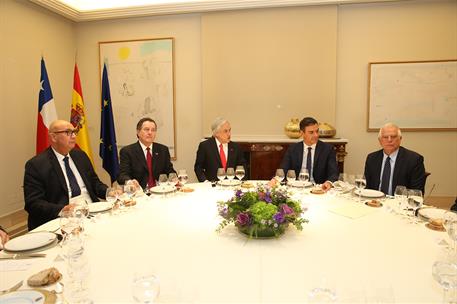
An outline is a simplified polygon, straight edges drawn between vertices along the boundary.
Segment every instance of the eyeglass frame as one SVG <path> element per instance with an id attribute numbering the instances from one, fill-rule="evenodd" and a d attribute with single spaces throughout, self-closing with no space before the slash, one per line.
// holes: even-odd
<path id="1" fill-rule="evenodd" d="M 67 136 L 71 136 L 72 135 L 77 136 L 79 132 L 79 130 L 77 129 L 72 129 L 74 130 L 69 129 L 65 129 L 67 130 L 55 131 L 54 131 L 50 133 L 59 134 L 63 133 Z"/>

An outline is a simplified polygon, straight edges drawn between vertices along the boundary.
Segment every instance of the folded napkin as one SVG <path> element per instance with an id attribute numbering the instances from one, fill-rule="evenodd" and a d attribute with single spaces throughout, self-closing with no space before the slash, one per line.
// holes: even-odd
<path id="1" fill-rule="evenodd" d="M 58 281 L 62 276 L 60 272 L 54 267 L 53 267 L 46 269 L 39 272 L 33 275 L 29 278 L 27 282 L 29 286 L 33 287 L 44 286 L 52 284 Z"/>

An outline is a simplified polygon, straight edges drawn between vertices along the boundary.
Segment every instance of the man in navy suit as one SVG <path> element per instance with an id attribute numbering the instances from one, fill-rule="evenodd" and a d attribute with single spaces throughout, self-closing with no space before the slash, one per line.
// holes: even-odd
<path id="1" fill-rule="evenodd" d="M 120 172 L 117 180 L 119 184 L 123 184 L 128 180 L 136 180 L 141 188 L 153 187 L 158 179 L 160 174 L 176 173 L 171 162 L 169 150 L 167 146 L 154 142 L 157 131 L 157 125 L 153 119 L 146 117 L 139 120 L 136 127 L 138 140 L 137 142 L 124 147 L 120 150 Z"/>
<path id="2" fill-rule="evenodd" d="M 368 189 L 380 190 L 386 194 L 392 195 L 397 185 L 402 185 L 409 189 L 419 189 L 424 191 L 425 181 L 425 175 L 424 160 L 423 156 L 415 152 L 400 146 L 402 138 L 401 131 L 398 126 L 392 123 L 386 123 L 380 130 L 378 134 L 378 139 L 382 149 L 369 154 L 366 159 L 365 166 L 365 176 Z"/>
<path id="3" fill-rule="evenodd" d="M 338 180 L 339 173 L 336 158 L 336 154 L 332 145 L 323 142 L 319 140 L 319 126 L 317 121 L 311 117 L 306 117 L 300 121 L 300 131 L 302 135 L 303 141 L 290 146 L 285 155 L 280 166 L 286 174 L 288 170 L 294 170 L 298 178 L 301 169 L 308 169 L 311 181 L 322 185 L 322 189 L 326 191 L 332 187 L 332 182 Z"/>
<path id="4" fill-rule="evenodd" d="M 75 147 L 77 131 L 70 122 L 62 120 L 52 122 L 49 128 L 49 137 L 51 146 L 28 161 L 25 166 L 24 184 L 23 185 L 25 205 L 25 209 L 28 213 L 28 228 L 31 230 L 57 217 L 62 210 L 68 210 L 73 208 L 74 204 L 69 204 L 70 198 L 82 195 L 86 200 L 97 201 L 101 198 L 105 198 L 107 186 L 100 181 L 94 170 L 90 160 L 84 151 L 77 149 L 72 149 Z"/>
<path id="5" fill-rule="evenodd" d="M 242 150 L 238 144 L 231 141 L 231 127 L 229 122 L 222 118 L 217 118 L 213 123 L 211 127 L 213 136 L 210 138 L 200 143 L 197 152 L 194 168 L 195 173 L 199 181 L 202 182 L 206 180 L 213 181 L 217 181 L 217 172 L 218 168 L 235 168 L 240 165 L 245 166 L 245 161 Z"/>

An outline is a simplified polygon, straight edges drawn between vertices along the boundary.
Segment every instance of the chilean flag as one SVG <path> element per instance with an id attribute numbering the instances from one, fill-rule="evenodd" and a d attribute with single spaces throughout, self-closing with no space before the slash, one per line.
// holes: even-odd
<path id="1" fill-rule="evenodd" d="M 36 142 L 36 154 L 38 154 L 46 149 L 50 144 L 48 137 L 48 133 L 49 127 L 52 122 L 57 119 L 57 115 L 54 102 L 49 80 L 46 69 L 44 60 L 42 57 L 41 62 L 41 66 L 40 87 L 38 103 L 37 131 Z"/>

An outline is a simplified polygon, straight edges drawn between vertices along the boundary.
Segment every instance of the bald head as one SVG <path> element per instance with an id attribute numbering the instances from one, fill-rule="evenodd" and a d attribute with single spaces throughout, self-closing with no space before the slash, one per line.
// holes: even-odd
<path id="1" fill-rule="evenodd" d="M 76 143 L 76 137 L 77 131 L 70 122 L 63 120 L 56 120 L 51 123 L 49 127 L 49 139 L 52 147 L 59 153 L 63 155 L 67 155 L 74 147 Z"/>

